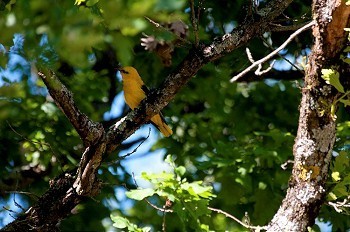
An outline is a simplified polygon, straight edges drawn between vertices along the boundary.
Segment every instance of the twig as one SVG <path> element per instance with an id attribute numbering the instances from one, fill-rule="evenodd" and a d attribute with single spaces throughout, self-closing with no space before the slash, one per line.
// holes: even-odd
<path id="1" fill-rule="evenodd" d="M 166 214 L 167 213 L 163 212 L 163 216 L 162 227 L 162 231 L 165 232 L 166 230 Z"/>
<path id="2" fill-rule="evenodd" d="M 264 74 L 270 71 L 272 68 L 275 62 L 275 60 L 274 60 L 267 69 L 261 71 L 262 68 L 262 64 L 259 64 L 257 70 L 253 73 L 255 73 L 255 75 L 259 76 Z M 249 48 L 246 48 L 246 50 L 247 56 L 250 62 L 253 63 L 256 61 L 254 60 L 250 51 Z"/>
<path id="3" fill-rule="evenodd" d="M 196 17 L 195 13 L 194 0 L 191 0 L 190 2 L 191 14 L 191 18 L 192 26 L 194 31 L 195 39 L 195 46 L 197 47 L 199 43 L 198 28 L 199 13 L 199 9 L 198 11 L 198 15 L 197 15 L 198 17 Z"/>
<path id="4" fill-rule="evenodd" d="M 307 23 L 306 21 L 305 23 L 301 23 L 293 25 L 285 26 L 283 26 L 279 24 L 274 23 L 270 23 L 271 26 L 274 26 L 270 28 L 270 31 L 280 32 L 285 31 L 293 31 L 297 30 L 302 27 L 306 25 Z"/>
<path id="5" fill-rule="evenodd" d="M 10 210 L 12 209 L 5 207 L 7 206 L 2 206 L 2 207 L 4 210 L 9 212 L 9 216 L 13 218 L 14 219 L 15 219 L 17 218 L 10 213 L 16 214 L 20 214 L 19 213 L 13 210 Z"/>
<path id="6" fill-rule="evenodd" d="M 167 209 L 163 208 L 165 207 L 161 208 L 153 204 L 146 198 L 142 199 L 145 200 L 149 205 L 155 209 L 159 210 L 159 211 L 167 213 L 173 213 L 173 210 L 171 209 Z M 136 187 L 138 188 L 138 185 L 136 180 L 135 177 L 134 173 L 132 171 L 132 178 Z"/>
<path id="7" fill-rule="evenodd" d="M 147 20 L 157 28 L 161 27 L 161 28 L 165 29 L 162 25 L 158 23 L 146 16 L 143 17 Z"/>
<path id="8" fill-rule="evenodd" d="M 175 212 L 171 209 L 169 209 L 161 208 L 153 204 L 146 198 L 143 199 L 152 207 L 162 212 L 168 213 L 172 213 Z"/>
<path id="9" fill-rule="evenodd" d="M 137 151 L 140 146 L 149 138 L 151 130 L 151 127 L 149 127 L 148 135 L 147 135 L 145 139 L 143 139 L 137 147 L 132 151 L 128 153 L 127 154 L 120 157 L 119 157 L 117 161 L 124 159 Z"/>
<path id="10" fill-rule="evenodd" d="M 292 160 L 287 160 L 287 161 L 282 164 L 281 163 L 281 167 L 284 171 L 285 170 L 287 169 L 287 165 L 289 164 L 293 164 L 295 162 Z"/>
<path id="11" fill-rule="evenodd" d="M 16 197 L 16 192 L 13 192 L 13 201 L 15 205 L 16 206 L 22 210 L 22 211 L 26 211 L 25 210 L 18 202 L 17 204 Z M 17 191 L 18 185 L 18 178 L 16 181 L 16 187 L 15 187 Z"/>
<path id="12" fill-rule="evenodd" d="M 41 146 L 42 149 L 45 150 L 43 147 L 43 145 L 44 145 L 48 146 L 53 154 L 53 155 L 57 157 L 56 153 L 54 151 L 49 143 L 45 142 L 41 142 L 29 139 L 22 135 L 14 129 L 10 123 L 6 120 L 6 121 L 8 125 L 12 131 L 23 139 L 33 144 L 37 144 Z"/>
<path id="13" fill-rule="evenodd" d="M 248 58 L 251 63 L 254 63 L 255 61 L 253 58 L 251 53 L 248 47 L 246 49 L 246 53 Z"/>
<path id="14" fill-rule="evenodd" d="M 350 197 L 347 197 L 349 198 L 345 199 L 341 202 L 330 202 L 329 200 L 328 205 L 329 205 L 333 207 L 334 208 L 336 212 L 341 213 L 345 210 L 340 208 L 342 207 L 346 208 L 350 208 L 350 203 L 349 201 Z"/>
<path id="15" fill-rule="evenodd" d="M 255 72 L 255 75 L 260 76 L 268 72 L 272 69 L 274 64 L 276 60 L 273 60 L 269 66 L 269 67 L 264 70 L 261 71 L 262 67 L 262 65 L 260 64 Z"/>
<path id="16" fill-rule="evenodd" d="M 296 31 L 292 34 L 290 36 L 284 43 L 275 50 L 268 55 L 261 59 L 255 62 L 243 71 L 237 75 L 233 77 L 230 81 L 231 83 L 236 81 L 243 76 L 253 69 L 255 67 L 265 62 L 270 59 L 285 47 L 299 34 L 303 31 L 309 28 L 315 24 L 315 23 L 316 22 L 312 21 L 310 22 L 301 28 Z"/>
<path id="17" fill-rule="evenodd" d="M 146 16 L 143 17 L 157 28 L 161 28 L 161 29 L 166 31 L 176 36 L 176 38 L 180 40 L 182 42 L 189 44 L 191 44 L 191 42 L 183 38 L 177 34 L 173 32 L 159 23 L 158 23 Z"/>
<path id="18" fill-rule="evenodd" d="M 280 54 L 278 53 L 277 55 L 283 59 L 297 70 L 301 72 L 303 75 L 305 74 L 303 70 L 302 70 L 294 64 L 289 60 Z M 269 48 L 273 51 L 274 48 L 262 37 L 261 38 Z"/>
<path id="19" fill-rule="evenodd" d="M 212 208 L 213 207 L 208 207 L 208 209 L 215 212 L 220 213 L 232 219 L 244 227 L 248 229 L 251 229 L 259 231 L 263 229 L 265 230 L 265 226 L 252 226 L 245 223 L 241 221 L 232 215 L 220 209 Z"/>
<path id="20" fill-rule="evenodd" d="M 30 192 L 20 191 L 5 191 L 5 193 L 14 193 L 26 195 L 33 198 L 34 199 L 38 199 L 39 197 L 39 196 L 35 194 Z"/>

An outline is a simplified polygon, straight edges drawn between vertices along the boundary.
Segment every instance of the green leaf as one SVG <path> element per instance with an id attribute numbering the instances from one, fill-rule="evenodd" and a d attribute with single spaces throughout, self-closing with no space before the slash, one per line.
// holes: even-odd
<path id="1" fill-rule="evenodd" d="M 161 180 L 162 182 L 172 180 L 174 180 L 174 174 L 163 171 L 164 172 L 158 173 L 150 173 L 142 172 L 141 177 L 144 179 L 149 181 L 153 183 L 157 183 Z"/>
<path id="2" fill-rule="evenodd" d="M 154 190 L 149 188 L 144 188 L 146 189 L 141 189 L 131 190 L 127 192 L 126 191 L 126 196 L 132 199 L 137 200 L 139 201 L 144 199 L 144 198 L 152 196 L 155 192 Z"/>
<path id="3" fill-rule="evenodd" d="M 346 167 L 348 167 L 350 165 L 348 156 L 347 152 L 343 151 L 342 150 L 339 154 L 335 159 L 333 163 L 332 173 L 333 172 L 337 172 L 342 173 Z"/>
<path id="4" fill-rule="evenodd" d="M 110 215 L 111 219 L 114 223 L 113 224 L 114 227 L 121 229 L 128 227 L 128 226 L 130 223 L 126 218 L 119 216 Z"/>
<path id="5" fill-rule="evenodd" d="M 94 5 L 100 1 L 98 0 L 88 0 L 86 4 L 88 7 L 89 5 L 89 7 Z"/>
<path id="6" fill-rule="evenodd" d="M 175 173 L 179 175 L 179 176 L 183 176 L 186 172 L 186 168 L 184 166 L 180 166 L 175 169 Z"/>
<path id="7" fill-rule="evenodd" d="M 332 172 L 332 174 L 331 175 L 333 180 L 337 182 L 341 180 L 340 173 L 338 172 Z"/>
<path id="8" fill-rule="evenodd" d="M 340 99 L 339 101 L 341 102 L 346 106 L 350 106 L 350 99 Z"/>
<path id="9" fill-rule="evenodd" d="M 172 156 L 171 155 L 167 155 L 164 161 L 169 164 L 172 165 L 174 164 L 174 161 Z"/>
<path id="10" fill-rule="evenodd" d="M 339 92 L 344 93 L 345 93 L 344 89 L 342 85 L 339 80 L 339 73 L 336 71 L 332 69 L 322 69 L 322 77 L 326 82 L 326 83 L 331 85 L 336 88 Z"/>
<path id="11" fill-rule="evenodd" d="M 329 192 L 331 193 L 328 193 L 328 199 L 331 200 L 336 200 L 337 198 L 337 197 L 333 192 Z"/>
<path id="12" fill-rule="evenodd" d="M 87 0 L 76 0 L 74 4 L 76 5 L 80 5 L 86 1 Z"/>
<path id="13" fill-rule="evenodd" d="M 140 228 L 135 224 L 132 223 L 127 219 L 123 217 L 119 216 L 110 215 L 111 220 L 114 222 L 113 225 L 115 227 L 119 229 L 121 229 L 128 228 L 126 229 L 130 232 L 147 232 L 151 231 L 151 228 L 149 227 Z"/>

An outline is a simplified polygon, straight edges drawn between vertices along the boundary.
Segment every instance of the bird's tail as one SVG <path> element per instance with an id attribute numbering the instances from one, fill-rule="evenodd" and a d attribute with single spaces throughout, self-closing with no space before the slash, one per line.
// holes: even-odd
<path id="1" fill-rule="evenodd" d="M 169 126 L 167 124 L 163 117 L 159 114 L 156 115 L 151 118 L 151 120 L 152 124 L 166 137 L 168 137 L 173 134 L 173 132 Z"/>

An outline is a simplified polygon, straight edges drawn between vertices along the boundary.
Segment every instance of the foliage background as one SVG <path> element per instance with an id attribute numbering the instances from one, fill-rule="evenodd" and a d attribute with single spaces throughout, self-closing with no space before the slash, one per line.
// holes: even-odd
<path id="1" fill-rule="evenodd" d="M 83 147 L 76 132 L 48 95 L 44 85 L 36 75 L 37 69 L 43 66 L 57 70 L 61 80 L 73 93 L 78 107 L 93 120 L 103 122 L 106 127 L 129 111 L 124 105 L 115 105 L 121 114 L 108 116 L 114 101 L 121 93 L 121 83 L 115 74 L 118 63 L 135 66 L 149 87 L 157 87 L 170 71 L 184 58 L 195 39 L 192 25 L 189 1 L 151 0 L 107 0 L 69 1 L 11 0 L 1 6 L 0 71 L 0 145 L 1 204 L 12 204 L 11 190 L 27 192 L 16 196 L 22 206 L 31 205 L 47 189 L 49 180 L 65 171 L 73 169 L 79 161 Z M 226 211 L 242 219 L 247 211 L 253 225 L 265 225 L 277 210 L 287 189 L 291 166 L 284 170 L 280 166 L 292 158 L 292 148 L 297 129 L 301 80 L 288 81 L 267 79 L 246 83 L 230 83 L 229 79 L 249 64 L 244 48 L 240 48 L 222 59 L 203 68 L 163 111 L 175 132 L 171 138 L 160 138 L 148 153 L 165 148 L 167 153 L 175 157 L 175 164 L 186 168 L 186 178 L 190 181 L 203 180 L 206 185 L 213 186 L 216 197 L 210 202 L 211 206 Z M 106 185 L 100 195 L 79 206 L 72 216 L 62 222 L 60 228 L 64 231 L 92 230 L 97 231 L 110 229 L 109 214 L 127 215 L 129 220 L 141 226 L 151 224 L 156 231 L 161 229 L 162 215 L 143 201 L 125 203 L 124 190 L 136 188 L 130 172 L 118 160 L 117 152 L 100 168 L 100 177 Z M 233 1 L 195 1 L 195 6 L 201 6 L 198 35 L 201 43 L 206 43 L 231 30 L 247 18 L 248 1 Z M 141 38 L 151 35 L 170 44 L 176 37 L 164 27 L 155 27 L 145 16 L 163 25 L 180 20 L 188 26 L 187 43 L 180 43 L 171 55 L 171 66 L 165 66 L 160 56 L 153 52 L 146 51 L 141 44 Z M 347 159 L 348 130 L 347 113 L 343 108 L 339 114 L 339 133 L 336 150 L 342 154 L 334 166 L 335 171 L 340 170 L 341 178 L 337 180 L 330 178 L 329 190 L 341 189 L 333 192 L 339 200 L 348 196 L 348 182 L 339 183 L 349 175 L 349 163 Z M 280 54 L 294 62 L 300 61 L 308 52 L 312 41 L 310 33 L 303 33 Z M 202 217 L 201 221 L 213 230 L 241 231 L 243 227 L 219 214 L 212 213 L 210 217 Z M 350 228 L 350 224 L 346 214 L 338 214 L 330 206 L 324 206 L 318 220 L 331 222 L 334 230 Z M 310 2 L 298 0 L 292 3 L 285 14 L 301 23 L 311 18 Z M 255 38 L 247 45 L 257 60 L 272 51 L 260 38 Z M 279 46 L 291 32 L 265 33 L 264 40 L 274 46 Z M 168 214 L 167 221 L 167 231 L 178 231 L 184 229 L 177 216 Z M 284 79 L 283 70 L 294 70 L 278 56 L 274 71 Z M 140 142 L 140 137 L 123 144 L 120 151 L 126 150 Z M 166 200 L 153 197 L 151 202 L 162 207 Z M 282 23 L 288 24 L 291 20 L 281 19 Z M 9 213 L 6 209 L 2 209 L 2 216 Z M 13 207 L 16 212 L 22 211 L 17 207 Z"/>

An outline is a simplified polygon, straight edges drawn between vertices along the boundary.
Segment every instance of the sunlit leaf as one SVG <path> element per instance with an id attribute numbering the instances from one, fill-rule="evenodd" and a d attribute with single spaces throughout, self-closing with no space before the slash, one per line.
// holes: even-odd
<path id="1" fill-rule="evenodd" d="M 128 197 L 135 200 L 143 200 L 143 199 L 151 196 L 156 192 L 152 189 L 148 188 L 144 189 L 141 189 L 131 190 L 125 193 L 127 197 Z"/>
<path id="2" fill-rule="evenodd" d="M 336 71 L 332 69 L 323 69 L 321 70 L 322 74 L 322 77 L 326 82 L 327 83 L 335 87 L 339 92 L 344 93 L 345 93 L 344 88 L 340 82 L 339 79 L 339 73 Z"/>
<path id="3" fill-rule="evenodd" d="M 341 180 L 340 173 L 338 172 L 333 172 L 331 175 L 333 180 L 336 181 L 336 182 Z"/>

